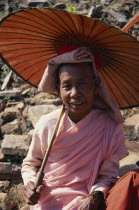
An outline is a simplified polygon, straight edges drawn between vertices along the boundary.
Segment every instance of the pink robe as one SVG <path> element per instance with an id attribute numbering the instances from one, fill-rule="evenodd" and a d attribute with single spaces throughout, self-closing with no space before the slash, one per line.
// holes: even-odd
<path id="1" fill-rule="evenodd" d="M 65 113 L 61 121 L 58 133 L 45 168 L 45 174 L 43 182 L 46 186 L 46 188 L 43 192 L 38 204 L 30 209 L 55 210 L 77 210 L 78 207 L 83 199 L 87 197 L 91 189 L 95 190 L 98 186 L 105 190 L 109 190 L 110 186 L 107 179 L 108 175 L 105 166 L 108 165 L 111 176 L 109 181 L 112 182 L 112 178 L 117 175 L 111 166 L 106 163 L 114 157 L 118 157 L 119 160 L 128 154 L 125 145 L 125 138 L 120 124 L 117 124 L 108 117 L 109 116 L 102 111 L 98 110 L 93 110 L 83 119 L 76 124 L 69 119 L 67 111 Z M 45 150 L 49 143 L 59 112 L 58 110 L 42 117 L 37 124 L 32 142 L 27 156 L 23 163 L 22 174 L 25 185 L 29 181 L 35 181 L 36 172 L 41 163 Z M 103 181 L 100 179 L 103 174 Z"/>

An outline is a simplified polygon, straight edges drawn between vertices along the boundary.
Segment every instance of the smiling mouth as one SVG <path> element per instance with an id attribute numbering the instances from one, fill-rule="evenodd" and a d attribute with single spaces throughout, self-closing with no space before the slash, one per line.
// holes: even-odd
<path id="1" fill-rule="evenodd" d="M 82 103 L 71 103 L 70 105 L 73 107 L 79 107 L 83 105 L 83 101 Z"/>

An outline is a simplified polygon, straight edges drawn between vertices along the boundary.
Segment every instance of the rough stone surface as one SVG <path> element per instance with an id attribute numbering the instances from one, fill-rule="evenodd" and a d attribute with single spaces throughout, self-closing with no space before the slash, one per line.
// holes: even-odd
<path id="1" fill-rule="evenodd" d="M 4 152 L 3 154 L 1 147 L 0 150 L 0 160 L 1 162 L 4 158 Z"/>
<path id="2" fill-rule="evenodd" d="M 108 13 L 114 17 L 119 23 L 127 23 L 127 21 L 126 16 L 118 12 L 116 12 L 112 10 L 108 11 Z"/>
<path id="3" fill-rule="evenodd" d="M 44 97 L 35 97 L 33 98 L 27 98 L 25 99 L 26 103 L 30 104 L 31 105 L 37 105 L 48 104 L 46 105 L 52 104 L 57 106 L 62 104 L 62 102 L 60 98 L 52 99 L 47 99 L 46 97 L 42 98 Z"/>
<path id="4" fill-rule="evenodd" d="M 28 110 L 30 106 L 28 104 L 24 109 L 22 113 L 22 116 L 26 118 L 27 118 L 28 114 Z"/>
<path id="5" fill-rule="evenodd" d="M 55 4 L 54 8 L 57 9 L 66 9 L 66 5 L 63 3 L 58 3 L 56 4 Z"/>
<path id="6" fill-rule="evenodd" d="M 22 111 L 24 109 L 25 105 L 23 102 L 18 103 L 15 107 L 17 109 Z"/>
<path id="7" fill-rule="evenodd" d="M 0 179 L 5 179 L 3 180 L 7 179 L 8 180 L 15 179 L 19 180 L 17 179 L 21 179 L 21 166 L 19 165 L 17 165 L 5 162 L 0 162 Z"/>
<path id="8" fill-rule="evenodd" d="M 4 111 L 4 110 L 6 106 L 6 105 L 3 100 L 0 100 L 0 112 Z"/>
<path id="9" fill-rule="evenodd" d="M 0 118 L 4 120 L 4 124 L 7 123 L 8 123 L 12 121 L 20 116 L 21 116 L 21 112 L 16 108 L 10 107 L 9 108 L 5 108 L 4 112 L 0 113 Z"/>
<path id="10" fill-rule="evenodd" d="M 103 5 L 107 4 L 106 5 L 111 3 L 113 0 L 101 0 L 101 4 Z"/>
<path id="11" fill-rule="evenodd" d="M 29 88 L 31 88 L 33 87 L 29 84 L 25 84 L 21 86 L 21 90 L 23 91 Z"/>
<path id="12" fill-rule="evenodd" d="M 126 119 L 124 123 L 124 126 L 133 127 L 137 124 L 139 123 L 139 114 L 137 114 L 133 115 L 133 116 Z"/>
<path id="13" fill-rule="evenodd" d="M 15 120 L 2 126 L 1 127 L 2 134 L 21 134 L 21 130 L 17 119 L 15 119 Z"/>
<path id="14" fill-rule="evenodd" d="M 6 193 L 0 192 L 0 210 L 12 210 L 13 208 L 14 206 L 15 208 L 15 202 L 10 202 L 9 199 L 8 193 Z"/>
<path id="15" fill-rule="evenodd" d="M 15 89 L 17 90 L 10 90 L 4 91 L 0 91 L 0 97 L 17 97 L 21 96 L 21 90 L 19 89 Z"/>
<path id="16" fill-rule="evenodd" d="M 139 160 L 139 142 L 135 142 L 134 140 L 134 142 L 126 141 L 126 146 L 128 150 L 129 154 L 129 155 L 120 161 L 120 166 L 119 175 L 120 177 L 127 173 L 128 172 L 136 168 L 137 167 L 135 163 Z"/>
<path id="17" fill-rule="evenodd" d="M 29 206 L 27 204 L 25 205 L 24 206 L 19 209 L 21 210 L 30 210 Z"/>
<path id="18" fill-rule="evenodd" d="M 127 139 L 131 141 L 132 140 L 139 140 L 139 114 L 136 114 L 126 119 L 123 126 L 125 133 Z"/>
<path id="19" fill-rule="evenodd" d="M 34 106 L 30 106 L 28 110 L 28 117 L 32 123 L 32 124 L 35 128 L 36 123 L 42 115 L 46 114 L 58 108 L 56 107 L 58 106 L 52 105 L 38 105 Z"/>
<path id="20" fill-rule="evenodd" d="M 24 89 L 26 90 L 22 91 L 22 94 L 23 96 L 27 94 L 31 91 L 31 88 L 27 88 L 29 89 Z"/>
<path id="21" fill-rule="evenodd" d="M 60 98 L 56 98 L 58 99 L 45 99 L 39 102 L 40 101 L 37 102 L 36 100 L 36 104 L 40 104 L 41 105 L 45 104 L 48 105 L 53 105 L 51 104 L 58 106 L 62 104 L 62 102 Z"/>
<path id="22" fill-rule="evenodd" d="M 0 118 L 0 128 L 3 123 L 4 122 L 3 119 Z"/>
<path id="23" fill-rule="evenodd" d="M 2 151 L 4 154 L 11 155 L 19 154 L 22 155 L 26 155 L 27 153 L 28 147 L 29 149 L 30 137 L 27 135 L 5 135 L 1 145 Z"/>
<path id="24" fill-rule="evenodd" d="M 30 124 L 30 120 L 29 122 L 28 119 L 26 117 L 22 116 L 19 118 L 18 117 L 18 121 L 20 126 L 21 134 L 25 134 L 28 133 L 29 130 L 33 128 L 31 122 Z"/>
<path id="25" fill-rule="evenodd" d="M 88 16 L 88 17 L 92 17 L 94 14 L 94 13 L 96 10 L 95 6 L 93 6 L 89 9 Z"/>
<path id="26" fill-rule="evenodd" d="M 7 193 L 0 193 L 0 203 L 5 203 L 7 201 L 8 197 Z"/>
<path id="27" fill-rule="evenodd" d="M 33 135 L 33 134 L 35 130 L 36 129 L 33 129 L 29 131 L 28 134 L 30 137 L 31 139 Z"/>
<path id="28" fill-rule="evenodd" d="M 3 192 L 7 191 L 9 189 L 10 185 L 10 181 L 0 181 L 0 191 Z"/>
<path id="29" fill-rule="evenodd" d="M 119 176 L 121 177 L 125 174 L 132 170 L 136 169 L 137 167 L 135 163 L 139 160 L 139 151 L 138 153 L 133 151 L 129 151 L 129 156 L 126 157 L 120 161 L 120 165 Z"/>

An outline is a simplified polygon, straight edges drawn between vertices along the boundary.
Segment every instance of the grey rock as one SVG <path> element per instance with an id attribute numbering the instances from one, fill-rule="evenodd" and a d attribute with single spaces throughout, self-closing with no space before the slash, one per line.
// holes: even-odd
<path id="1" fill-rule="evenodd" d="M 13 72 L 11 70 L 5 78 L 3 83 L 1 87 L 1 90 L 4 90 L 6 87 L 10 79 Z"/>
<path id="2" fill-rule="evenodd" d="M 0 191 L 3 192 L 4 192 L 9 189 L 10 183 L 10 181 L 0 181 Z"/>
<path id="3" fill-rule="evenodd" d="M 111 10 L 107 12 L 112 16 L 120 23 L 126 23 L 127 21 L 126 16 L 120 13 L 121 12 L 117 12 L 115 11 Z"/>
<path id="4" fill-rule="evenodd" d="M 21 130 L 17 119 L 15 119 L 15 120 L 2 126 L 1 127 L 2 134 L 21 134 Z"/>
<path id="5" fill-rule="evenodd" d="M 99 2 L 103 5 L 107 5 L 113 2 L 115 0 L 102 0 Z"/>
<path id="6" fill-rule="evenodd" d="M 26 155 L 29 147 L 30 141 L 30 137 L 27 135 L 5 135 L 1 145 L 2 152 L 6 155 L 16 155 L 14 154 Z"/>
<path id="7" fill-rule="evenodd" d="M 5 107 L 6 107 L 6 103 L 2 100 L 0 100 L 0 112 L 4 111 Z"/>
<path id="8" fill-rule="evenodd" d="M 0 97 L 20 97 L 21 95 L 21 90 L 19 89 L 12 89 L 14 90 L 10 90 L 0 91 Z"/>
<path id="9" fill-rule="evenodd" d="M 0 118 L 0 128 L 3 123 L 4 122 L 3 119 Z"/>
<path id="10" fill-rule="evenodd" d="M 49 94 L 44 93 L 40 93 L 36 95 L 34 96 L 36 97 L 30 98 L 25 98 L 25 103 L 32 105 L 47 104 L 61 105 L 62 103 L 61 99 L 57 97 L 53 96 Z"/>
<path id="11" fill-rule="evenodd" d="M 139 31 L 138 30 L 134 30 L 133 29 L 132 34 L 133 37 L 137 37 L 139 35 Z"/>
<path id="12" fill-rule="evenodd" d="M 7 202 L 8 196 L 8 194 L 6 193 L 0 192 L 0 203 L 3 203 Z"/>
<path id="13" fill-rule="evenodd" d="M 54 5 L 53 8 L 58 9 L 66 9 L 66 4 L 62 3 L 58 3 Z"/>
<path id="14" fill-rule="evenodd" d="M 57 106 L 53 105 L 37 105 L 35 106 L 30 106 L 28 109 L 28 116 L 29 120 L 33 123 L 32 124 L 34 128 L 36 124 L 40 117 L 58 108 Z"/>
<path id="15" fill-rule="evenodd" d="M 35 129 L 33 129 L 29 131 L 28 134 L 30 137 L 31 139 L 34 133 Z"/>
<path id="16" fill-rule="evenodd" d="M 1 148 L 0 149 L 0 160 L 1 162 L 4 158 L 4 155 Z"/>
<path id="17" fill-rule="evenodd" d="M 24 89 L 26 90 L 22 91 L 22 95 L 24 95 L 28 94 L 31 90 L 31 88 L 27 88 L 29 89 Z"/>
<path id="18" fill-rule="evenodd" d="M 22 115 L 20 118 L 18 118 L 19 125 L 20 127 L 21 134 L 27 134 L 29 130 L 31 130 L 33 128 L 31 123 L 27 118 Z"/>
<path id="19" fill-rule="evenodd" d="M 126 141 L 126 146 L 129 153 L 130 154 L 121 160 L 120 161 L 120 166 L 119 175 L 120 177 L 132 170 L 136 168 L 137 168 L 136 163 L 139 159 L 139 142 L 133 141 Z"/>
<path id="20" fill-rule="evenodd" d="M 96 10 L 100 12 L 102 9 L 103 8 L 102 5 L 97 5 L 96 8 Z"/>
<path id="21" fill-rule="evenodd" d="M 89 10 L 90 9 L 90 5 L 88 1 L 86 2 L 86 1 L 81 3 L 77 6 L 76 10 L 77 8 L 77 11 L 84 11 L 85 12 Z"/>
<path id="22" fill-rule="evenodd" d="M 21 210 L 30 210 L 29 206 L 26 204 L 24 206 L 19 209 Z"/>
<path id="23" fill-rule="evenodd" d="M 19 165 L 9 163 L 5 162 L 0 162 L 0 179 L 5 179 L 3 180 L 7 179 L 9 180 L 16 179 L 21 179 L 21 166 Z"/>
<path id="24" fill-rule="evenodd" d="M 18 104 L 14 107 L 17 109 L 22 111 L 24 109 L 25 105 L 23 102 L 18 102 L 20 103 L 16 103 Z"/>
<path id="25" fill-rule="evenodd" d="M 134 127 L 135 125 L 139 123 L 139 114 L 134 114 L 134 115 L 126 119 L 124 123 L 124 126 L 129 127 L 135 128 Z"/>
<path id="26" fill-rule="evenodd" d="M 135 29 L 139 30 L 139 23 L 135 24 L 134 25 L 134 29 Z"/>
<path id="27" fill-rule="evenodd" d="M 132 140 L 139 140 L 139 114 L 135 114 L 132 116 L 127 118 L 124 123 L 123 126 L 125 133 L 126 138 L 131 141 Z"/>
<path id="28" fill-rule="evenodd" d="M 0 118 L 4 120 L 4 123 L 7 123 L 12 121 L 20 116 L 21 116 L 21 112 L 16 108 L 10 107 L 9 108 L 5 108 L 4 112 L 0 113 Z"/>
<path id="29" fill-rule="evenodd" d="M 88 17 L 92 17 L 94 14 L 95 9 L 96 10 L 95 6 L 93 6 L 89 9 L 88 16 Z"/>
<path id="30" fill-rule="evenodd" d="M 47 99 L 41 100 L 39 104 L 41 105 L 45 104 L 48 105 L 52 104 L 57 106 L 62 105 L 62 100 L 59 98 L 55 99 Z M 37 100 L 36 103 L 37 105 Z"/>

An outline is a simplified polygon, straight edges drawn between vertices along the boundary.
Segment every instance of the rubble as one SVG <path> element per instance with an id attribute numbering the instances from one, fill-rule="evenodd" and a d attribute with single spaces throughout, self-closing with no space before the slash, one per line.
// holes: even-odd
<path id="1" fill-rule="evenodd" d="M 41 116 L 46 114 L 58 108 L 56 107 L 58 106 L 56 106 L 52 104 L 50 105 L 42 105 L 30 106 L 28 110 L 28 116 L 29 120 L 33 123 L 32 124 L 34 128 L 37 122 L 40 118 Z"/>
<path id="2" fill-rule="evenodd" d="M 27 135 L 5 135 L 1 145 L 2 152 L 5 154 L 10 155 L 14 155 L 18 154 L 22 155 L 26 155 L 29 147 L 30 141 L 30 137 Z"/>
<path id="3" fill-rule="evenodd" d="M 118 20 L 119 25 L 122 26 L 124 26 L 127 22 L 126 16 L 125 15 L 120 13 L 121 12 L 117 12 L 115 11 L 112 10 L 108 11 L 109 14 L 116 19 L 117 22 Z M 121 24 L 122 24 L 123 25 L 121 25 Z"/>
<path id="4" fill-rule="evenodd" d="M 12 164 L 7 162 L 0 162 L 0 179 L 3 180 L 1 179 L 6 180 L 6 179 L 9 180 L 13 180 L 11 179 L 16 180 L 16 179 L 18 180 L 20 179 L 21 181 L 21 166 L 16 164 Z"/>
<path id="5" fill-rule="evenodd" d="M 17 108 L 11 107 L 7 108 L 5 108 L 4 112 L 2 112 L 0 113 L 0 117 L 3 121 L 4 124 L 11 122 L 21 116 L 21 113 Z"/>
<path id="6" fill-rule="evenodd" d="M 8 90 L 0 91 L 0 97 L 19 97 L 23 94 L 21 94 L 21 90 L 19 89 L 15 89 L 13 90 Z"/>
<path id="7" fill-rule="evenodd" d="M 59 10 L 66 9 L 66 5 L 65 4 L 61 2 L 62 3 L 59 3 L 55 4 L 53 8 L 56 9 L 61 9 Z"/>
<path id="8" fill-rule="evenodd" d="M 1 130 L 4 136 L 4 134 L 11 134 L 16 133 L 17 134 L 21 134 L 21 130 L 17 119 L 15 119 L 15 120 L 2 126 L 1 125 Z"/>
<path id="9" fill-rule="evenodd" d="M 0 150 L 0 161 L 3 161 L 4 157 L 4 152 L 3 154 L 1 147 Z"/>

